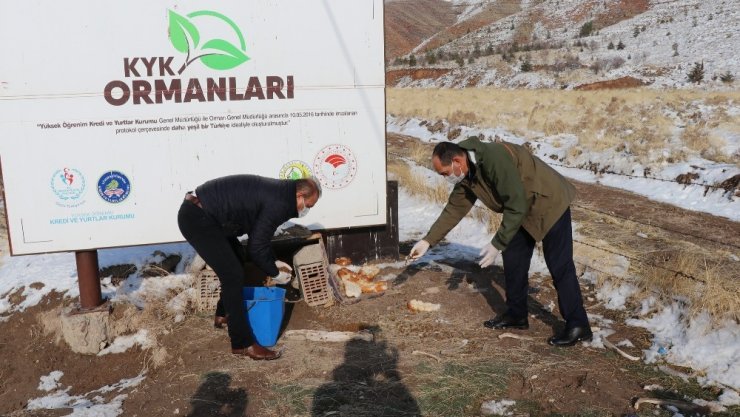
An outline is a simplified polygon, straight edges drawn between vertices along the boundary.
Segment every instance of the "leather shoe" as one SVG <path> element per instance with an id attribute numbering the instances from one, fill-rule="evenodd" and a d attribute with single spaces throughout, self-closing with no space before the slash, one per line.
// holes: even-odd
<path id="1" fill-rule="evenodd" d="M 278 359 L 281 355 L 281 351 L 273 351 L 262 346 L 256 343 L 246 348 L 236 349 L 232 349 L 232 354 L 247 356 L 254 360 L 271 360 Z"/>
<path id="2" fill-rule="evenodd" d="M 560 335 L 551 337 L 548 341 L 549 344 L 555 346 L 572 346 L 580 341 L 591 341 L 593 337 L 593 334 L 589 326 L 579 326 L 564 330 Z"/>
<path id="3" fill-rule="evenodd" d="M 218 329 L 221 329 L 228 325 L 227 322 L 227 317 L 223 316 L 220 316 L 216 315 L 214 319 L 214 327 Z"/>
<path id="4" fill-rule="evenodd" d="M 487 321 L 483 323 L 485 327 L 493 329 L 520 329 L 525 330 L 529 328 L 528 322 L 528 318 L 526 316 L 522 318 L 515 318 L 507 314 L 503 314 Z"/>

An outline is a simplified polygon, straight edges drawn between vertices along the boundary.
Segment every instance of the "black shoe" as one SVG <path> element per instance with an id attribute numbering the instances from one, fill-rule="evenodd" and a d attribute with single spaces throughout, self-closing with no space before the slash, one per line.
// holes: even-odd
<path id="1" fill-rule="evenodd" d="M 286 302 L 295 303 L 301 300 L 302 298 L 302 292 L 289 286 L 287 288 L 286 286 L 285 300 Z"/>
<path id="2" fill-rule="evenodd" d="M 529 328 L 528 322 L 528 318 L 526 316 L 522 318 L 515 318 L 507 314 L 503 314 L 494 318 L 483 323 L 485 327 L 493 329 L 521 329 L 525 330 Z"/>
<path id="3" fill-rule="evenodd" d="M 555 346 L 572 346 L 580 341 L 591 341 L 593 337 L 593 334 L 589 326 L 580 326 L 564 330 L 560 335 L 551 337 L 548 341 L 549 344 Z"/>

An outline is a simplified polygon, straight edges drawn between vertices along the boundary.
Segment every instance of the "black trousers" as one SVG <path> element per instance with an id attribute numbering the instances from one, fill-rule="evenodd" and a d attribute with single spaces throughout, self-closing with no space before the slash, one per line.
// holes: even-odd
<path id="1" fill-rule="evenodd" d="M 221 297 L 216 313 L 222 316 L 228 314 L 228 332 L 233 350 L 247 347 L 254 343 L 254 338 L 246 318 L 242 298 L 242 290 L 245 278 L 243 252 L 242 246 L 236 237 L 227 236 L 218 222 L 207 214 L 199 207 L 188 201 L 183 201 L 178 213 L 178 224 L 181 232 L 187 241 L 213 270 L 218 276 L 221 286 Z"/>
<path id="2" fill-rule="evenodd" d="M 573 246 L 570 208 L 568 208 L 543 239 L 543 250 L 546 263 L 551 275 L 557 292 L 559 309 L 566 323 L 566 329 L 579 326 L 588 326 L 588 319 L 583 304 L 582 296 L 573 259 Z M 528 232 L 520 228 L 502 254 L 504 268 L 506 299 L 509 314 L 514 317 L 521 318 L 527 316 L 528 275 L 531 259 L 536 242 Z"/>

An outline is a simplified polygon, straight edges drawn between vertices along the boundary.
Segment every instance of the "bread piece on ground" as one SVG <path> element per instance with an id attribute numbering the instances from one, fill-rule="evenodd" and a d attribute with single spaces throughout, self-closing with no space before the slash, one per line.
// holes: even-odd
<path id="1" fill-rule="evenodd" d="M 341 279 L 344 286 L 344 291 L 346 296 L 356 298 L 360 297 L 362 293 L 362 288 L 357 283 L 347 279 Z"/>
<path id="2" fill-rule="evenodd" d="M 352 262 L 350 258 L 346 257 L 339 257 L 335 259 L 334 263 L 337 265 L 342 266 L 346 266 L 351 265 Z"/>
<path id="3" fill-rule="evenodd" d="M 350 270 L 346 268 L 340 268 L 336 273 L 339 278 L 343 280 L 346 280 L 357 281 L 357 278 L 355 273 Z"/>
<path id="4" fill-rule="evenodd" d="M 430 303 L 417 300 L 410 300 L 407 304 L 407 308 L 414 312 L 427 312 L 438 311 L 442 306 L 439 304 Z"/>
<path id="5" fill-rule="evenodd" d="M 374 265 L 365 265 L 360 268 L 359 274 L 365 275 L 370 279 L 368 280 L 373 280 L 379 273 L 380 272 L 380 268 Z"/>
<path id="6" fill-rule="evenodd" d="M 382 292 L 387 290 L 387 282 L 372 282 L 358 281 L 357 283 L 361 288 L 363 293 L 375 293 Z"/>
<path id="7" fill-rule="evenodd" d="M 348 296 L 355 297 L 359 297 L 359 294 L 355 296 L 349 294 L 355 294 L 358 289 L 362 293 L 377 293 L 386 291 L 388 287 L 388 283 L 384 281 L 377 282 L 373 282 L 371 277 L 369 277 L 361 272 L 357 273 L 353 272 L 347 268 L 342 267 L 336 273 L 337 275 L 345 286 L 345 292 Z"/>

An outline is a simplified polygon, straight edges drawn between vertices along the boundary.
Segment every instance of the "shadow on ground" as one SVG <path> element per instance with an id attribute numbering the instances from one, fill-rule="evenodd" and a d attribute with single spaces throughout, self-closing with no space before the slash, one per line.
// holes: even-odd
<path id="1" fill-rule="evenodd" d="M 383 342 L 352 340 L 346 344 L 344 362 L 333 371 L 333 380 L 319 387 L 314 396 L 311 415 L 316 417 L 333 416 L 421 416 L 417 402 L 403 383 L 397 367 L 398 351 Z"/>
<path id="2" fill-rule="evenodd" d="M 463 257 L 453 259 L 440 259 L 435 262 L 454 268 L 446 282 L 448 290 L 453 291 L 458 289 L 462 283 L 472 284 L 484 297 L 491 310 L 493 316 L 505 313 L 507 309 L 504 294 L 495 287 L 494 283 L 500 288 L 505 288 L 505 279 L 502 267 L 496 265 L 482 269 L 472 261 Z M 536 314 L 539 320 L 552 328 L 554 334 L 559 333 L 564 326 L 562 322 L 531 295 L 539 291 L 537 287 L 529 286 L 528 291 L 527 303 L 530 314 Z M 427 261 L 408 264 L 393 282 L 394 286 L 400 285 L 411 279 L 420 272 L 426 269 L 435 269 Z M 478 249 L 457 244 L 451 244 L 458 247 L 454 252 L 461 253 L 476 253 Z M 401 253 L 408 253 L 411 249 L 411 242 L 400 243 Z"/>
<path id="3" fill-rule="evenodd" d="M 230 389 L 232 379 L 230 375 L 220 372 L 212 372 L 205 375 L 201 384 L 190 400 L 192 410 L 187 417 L 240 417 L 244 416 L 248 401 L 246 392 L 242 389 Z"/>

